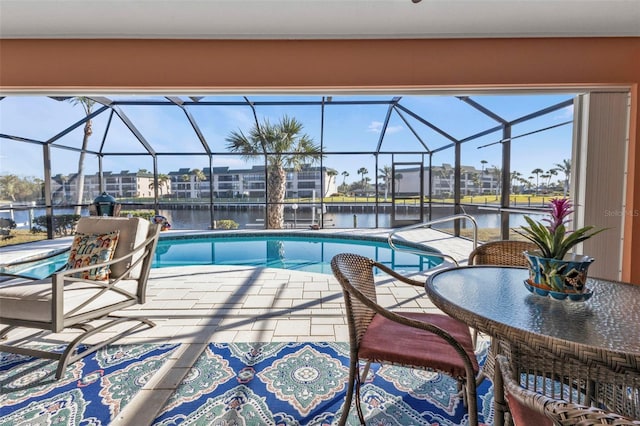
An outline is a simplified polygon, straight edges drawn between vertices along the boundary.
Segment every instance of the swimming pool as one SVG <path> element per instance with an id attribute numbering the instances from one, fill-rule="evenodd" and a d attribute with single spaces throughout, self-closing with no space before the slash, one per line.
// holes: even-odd
<path id="1" fill-rule="evenodd" d="M 385 239 L 362 238 L 309 234 L 263 234 L 232 236 L 198 236 L 163 238 L 159 242 L 156 251 L 153 266 L 159 268 L 163 267 L 193 265 L 226 265 L 257 266 L 331 274 L 330 261 L 336 254 L 345 252 L 356 253 L 373 259 L 400 272 L 409 272 L 420 271 L 432 268 L 442 263 L 442 258 L 435 256 L 423 256 L 391 250 Z M 421 246 L 422 250 L 438 251 Z"/>
<path id="2" fill-rule="evenodd" d="M 427 270 L 442 263 L 442 258 L 435 256 L 422 256 L 409 253 L 391 250 L 385 239 L 355 236 L 341 236 L 295 233 L 271 233 L 231 234 L 212 234 L 183 236 L 169 235 L 160 238 L 154 257 L 152 267 L 157 268 L 196 265 L 224 265 L 265 267 L 331 274 L 330 261 L 334 255 L 345 252 L 356 253 L 373 259 L 399 272 L 413 272 Z M 47 260 L 3 272 L 18 273 L 36 278 L 45 277 L 53 273 L 65 264 L 68 255 L 66 252 Z M 423 250 L 438 253 L 435 249 L 419 246 Z"/>

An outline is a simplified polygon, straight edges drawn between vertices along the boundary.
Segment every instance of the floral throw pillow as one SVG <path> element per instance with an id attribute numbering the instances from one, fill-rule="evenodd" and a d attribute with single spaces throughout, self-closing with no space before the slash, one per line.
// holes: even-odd
<path id="1" fill-rule="evenodd" d="M 112 259 L 119 237 L 119 230 L 114 232 L 103 234 L 89 234 L 77 233 L 74 238 L 66 267 L 67 270 L 78 268 L 108 261 Z M 110 271 L 109 266 L 103 266 L 80 272 L 74 275 L 78 278 L 103 281 L 109 279 Z"/>

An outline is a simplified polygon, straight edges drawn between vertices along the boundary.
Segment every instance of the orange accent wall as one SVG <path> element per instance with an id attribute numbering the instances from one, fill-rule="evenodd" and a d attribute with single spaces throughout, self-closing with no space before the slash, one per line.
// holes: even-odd
<path id="1" fill-rule="evenodd" d="M 515 38 L 507 39 L 351 40 L 125 40 L 121 39 L 69 40 L 0 39 L 0 90 L 56 90 L 62 92 L 70 90 L 106 91 L 115 90 L 243 90 L 322 89 L 326 94 L 328 89 L 391 89 L 398 93 L 407 88 L 469 89 L 522 87 L 621 86 L 630 87 L 632 100 L 626 204 L 626 220 L 623 250 L 623 280 L 640 283 L 640 136 L 639 132 L 640 38 L 548 38 L 540 39 Z"/>

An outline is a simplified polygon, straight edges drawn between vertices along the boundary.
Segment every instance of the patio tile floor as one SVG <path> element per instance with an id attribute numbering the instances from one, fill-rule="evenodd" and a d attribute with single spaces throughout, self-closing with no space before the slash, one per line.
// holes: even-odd
<path id="1" fill-rule="evenodd" d="M 145 305 L 122 311 L 122 315 L 142 315 L 156 322 L 156 327 L 137 332 L 118 341 L 124 344 L 144 342 L 161 343 L 181 343 L 180 347 L 146 386 L 118 416 L 111 425 L 149 424 L 188 371 L 189 367 L 210 342 L 295 341 L 348 341 L 348 330 L 344 317 L 341 288 L 332 275 L 239 266 L 201 265 L 152 269 L 148 285 L 148 299 Z M 378 279 L 379 303 L 398 309 L 432 311 L 436 310 L 421 288 L 398 283 L 387 277 Z M 447 236 L 439 232 L 427 229 L 413 232 L 412 241 L 422 241 L 464 263 L 472 248 L 471 241 Z M 1 250 L 3 263 L 35 253 L 69 245 L 68 238 L 22 247 Z M 388 230 L 355 230 L 361 234 L 387 236 Z M 67 339 L 76 333 L 48 334 L 47 339 Z M 413 279 L 423 280 L 431 271 L 414 274 Z M 353 234 L 354 230 L 335 230 L 331 233 Z M 95 336 L 96 340 L 104 338 L 105 334 Z M 19 337 L 18 333 L 10 335 L 10 339 Z"/>

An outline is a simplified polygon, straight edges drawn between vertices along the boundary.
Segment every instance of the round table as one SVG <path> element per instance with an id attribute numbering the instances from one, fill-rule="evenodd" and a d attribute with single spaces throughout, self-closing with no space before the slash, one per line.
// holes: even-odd
<path id="1" fill-rule="evenodd" d="M 620 378 L 639 395 L 640 391 L 640 286 L 614 281 L 588 278 L 587 287 L 594 292 L 588 301 L 579 302 L 552 299 L 530 293 L 524 286 L 524 280 L 528 278 L 528 271 L 522 268 L 487 266 L 466 266 L 439 271 L 430 276 L 425 287 L 428 295 L 434 304 L 444 312 L 497 339 L 502 346 L 520 352 L 528 352 L 526 363 L 548 363 L 555 360 L 554 371 L 565 366 L 588 366 L 595 376 L 605 380 Z M 630 413 L 637 416 L 637 400 Z"/>

